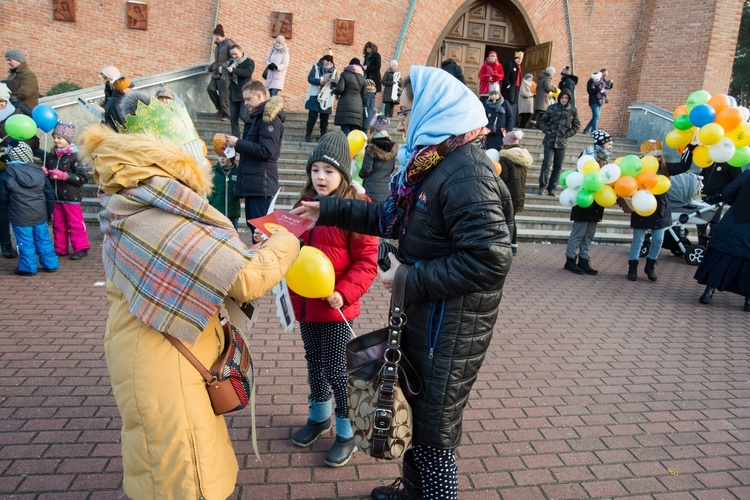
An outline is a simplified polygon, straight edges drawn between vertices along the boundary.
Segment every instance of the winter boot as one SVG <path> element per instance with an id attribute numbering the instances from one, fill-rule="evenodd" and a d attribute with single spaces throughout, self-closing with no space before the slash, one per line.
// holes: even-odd
<path id="1" fill-rule="evenodd" d="M 715 289 L 711 287 L 707 286 L 704 291 L 704 293 L 700 296 L 699 301 L 702 304 L 709 304 L 712 298 Z"/>
<path id="2" fill-rule="evenodd" d="M 312 126 L 308 126 L 306 127 L 305 138 L 305 142 L 307 143 L 311 143 L 312 141 L 311 136 L 313 129 L 313 127 Z"/>
<path id="3" fill-rule="evenodd" d="M 296 431 L 292 436 L 291 440 L 295 446 L 303 447 L 307 447 L 311 445 L 322 435 L 330 431 L 332 427 L 331 415 L 332 411 L 332 400 L 322 402 L 310 401 L 309 417 L 304 427 Z"/>
<path id="4" fill-rule="evenodd" d="M 748 297 L 745 297 L 745 301 L 743 310 L 746 312 L 750 312 L 750 296 L 746 296 Z"/>
<path id="5" fill-rule="evenodd" d="M 0 246 L 2 251 L 2 257 L 7 259 L 11 259 L 19 257 L 16 251 L 11 243 L 6 243 L 8 244 L 3 244 Z"/>
<path id="6" fill-rule="evenodd" d="M 629 260 L 629 267 L 627 277 L 630 281 L 636 281 L 637 279 L 637 267 L 639 262 L 636 258 L 636 260 Z"/>
<path id="7" fill-rule="evenodd" d="M 325 464 L 331 467 L 340 467 L 346 465 L 356 450 L 353 437 L 347 439 L 340 436 L 337 436 L 333 445 L 324 457 Z"/>
<path id="8" fill-rule="evenodd" d="M 403 462 L 403 476 L 398 478 L 391 484 L 387 486 L 381 486 L 372 490 L 371 497 L 374 500 L 422 500 L 422 483 L 420 473 L 408 463 L 406 455 Z"/>
<path id="9" fill-rule="evenodd" d="M 647 258 L 646 264 L 644 270 L 647 276 L 650 281 L 657 281 L 657 276 L 655 273 L 655 266 L 657 261 L 654 259 Z"/>
<path id="10" fill-rule="evenodd" d="M 578 267 L 583 270 L 586 274 L 591 275 L 597 275 L 599 271 L 593 268 L 589 265 L 589 259 L 584 259 L 579 256 L 578 259 Z"/>
<path id="11" fill-rule="evenodd" d="M 580 275 L 584 274 L 584 270 L 576 264 L 576 259 L 574 258 L 566 257 L 566 262 L 564 266 L 564 269 Z"/>

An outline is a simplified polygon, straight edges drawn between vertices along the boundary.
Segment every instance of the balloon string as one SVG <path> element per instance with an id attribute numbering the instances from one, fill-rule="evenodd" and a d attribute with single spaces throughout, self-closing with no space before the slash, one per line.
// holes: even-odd
<path id="1" fill-rule="evenodd" d="M 344 315 L 340 307 L 337 310 L 339 313 L 350 331 L 351 335 L 356 338 L 356 334 L 354 333 L 353 329 Z"/>
<path id="2" fill-rule="evenodd" d="M 43 156 L 43 165 L 41 166 L 46 166 L 46 158 L 48 146 L 48 134 L 45 134 L 45 144 Z"/>

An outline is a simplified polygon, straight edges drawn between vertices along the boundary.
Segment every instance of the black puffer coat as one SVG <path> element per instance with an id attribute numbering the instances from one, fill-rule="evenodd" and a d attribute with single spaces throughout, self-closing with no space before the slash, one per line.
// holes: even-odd
<path id="1" fill-rule="evenodd" d="M 69 202 L 80 203 L 82 200 L 82 186 L 88 182 L 88 175 L 84 166 L 79 164 L 77 153 L 64 154 L 62 157 L 58 157 L 54 150 L 47 154 L 46 163 L 47 170 L 59 170 L 65 172 L 67 176 L 66 180 L 54 180 L 50 179 L 55 195 L 55 201 L 60 202 Z"/>
<path id="2" fill-rule="evenodd" d="M 390 195 L 389 185 L 391 176 L 394 170 L 395 160 L 398 150 L 398 146 L 388 138 L 384 137 L 371 140 L 366 149 L 365 154 L 360 172 L 360 176 L 363 180 L 363 186 L 372 200 L 376 202 L 384 202 Z"/>
<path id="3" fill-rule="evenodd" d="M 334 94 L 339 96 L 334 122 L 335 125 L 349 125 L 357 128 L 361 127 L 363 120 L 363 116 L 364 104 L 366 96 L 366 84 L 364 76 L 357 71 L 361 71 L 360 68 L 353 70 L 351 66 L 347 66 L 341 75 L 333 92 Z"/>
<path id="4" fill-rule="evenodd" d="M 125 122 L 125 116 L 120 106 L 126 95 L 122 92 L 115 90 L 106 105 L 104 111 L 104 123 L 117 132 L 119 132 L 118 125 L 124 126 Z"/>
<path id="5" fill-rule="evenodd" d="M 405 304 L 408 321 L 404 327 L 402 350 L 421 376 L 422 392 L 409 400 L 414 416 L 413 442 L 448 450 L 457 447 L 461 439 L 463 411 L 492 337 L 505 278 L 512 262 L 510 239 L 512 228 L 505 222 L 513 219 L 510 194 L 483 150 L 471 143 L 452 151 L 421 183 L 405 234 L 398 230 L 402 262 L 409 267 L 406 285 Z M 321 201 L 321 211 L 318 225 L 333 225 L 356 232 L 378 235 L 381 204 L 325 196 Z"/>
<path id="6" fill-rule="evenodd" d="M 39 165 L 32 163 L 23 164 L 19 163 L 11 163 L 0 176 L 0 210 L 7 210 L 5 219 L 13 225 L 23 227 L 33 227 L 50 221 L 54 210 L 54 194 L 49 180 Z"/>
<path id="7" fill-rule="evenodd" d="M 274 96 L 259 107 L 249 112 L 248 121 L 244 124 L 243 137 L 235 144 L 235 149 L 240 155 L 238 176 L 234 194 L 239 197 L 270 197 L 275 195 L 278 189 L 278 160 L 280 153 L 284 129 L 285 113 L 283 109 L 285 100 L 279 96 Z"/>
<path id="8" fill-rule="evenodd" d="M 740 177 L 728 185 L 722 192 L 723 199 L 727 203 L 732 205 L 716 227 L 712 231 L 709 248 L 717 250 L 738 257 L 746 259 L 750 258 L 750 171 L 745 171 Z"/>

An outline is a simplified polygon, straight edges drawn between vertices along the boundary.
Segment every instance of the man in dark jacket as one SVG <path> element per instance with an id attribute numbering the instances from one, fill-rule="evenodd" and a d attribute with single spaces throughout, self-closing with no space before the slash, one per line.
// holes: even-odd
<path id="1" fill-rule="evenodd" d="M 24 54 L 19 50 L 13 49 L 6 52 L 5 57 L 9 68 L 8 79 L 16 81 L 18 85 L 18 92 L 19 99 L 25 103 L 32 110 L 38 104 L 39 94 L 39 87 L 37 77 L 28 66 Z"/>
<path id="2" fill-rule="evenodd" d="M 513 111 L 513 117 L 517 116 L 517 105 L 520 87 L 522 86 L 523 75 L 521 63 L 522 63 L 524 54 L 521 50 L 514 53 L 514 60 L 505 63 L 504 68 L 504 76 L 501 88 L 502 95 L 509 104 Z"/>
<path id="3" fill-rule="evenodd" d="M 214 43 L 216 44 L 214 57 L 214 61 L 206 68 L 206 72 L 211 72 L 211 78 L 207 90 L 210 98 L 223 122 L 230 122 L 229 109 L 229 79 L 224 71 L 230 57 L 229 51 L 233 43 L 231 39 L 225 38 L 225 33 L 221 24 L 217 24 L 213 32 Z"/>
<path id="4" fill-rule="evenodd" d="M 234 44 L 230 49 L 230 61 L 227 63 L 226 70 L 229 82 L 229 104 L 232 135 L 239 136 L 240 132 L 239 121 L 243 108 L 243 100 L 242 90 L 245 84 L 251 81 L 255 66 L 254 61 L 245 54 L 241 46 Z"/>
<path id="5" fill-rule="evenodd" d="M 559 83 L 559 89 L 569 89 L 571 93 L 571 104 L 576 107 L 575 92 L 575 88 L 578 82 L 578 77 L 573 74 L 571 69 L 569 66 L 565 66 L 561 72 L 561 79 Z"/>
<path id="6" fill-rule="evenodd" d="M 232 147 L 240 154 L 239 171 L 234 195 L 245 199 L 245 213 L 247 221 L 266 215 L 272 200 L 278 189 L 278 165 L 284 128 L 285 115 L 283 98 L 277 95 L 269 99 L 267 90 L 262 82 L 254 80 L 244 85 L 243 94 L 245 104 L 249 112 L 244 128 L 242 140 L 229 134 L 226 138 L 227 146 Z M 253 225 L 246 222 L 251 231 L 255 229 Z"/>
<path id="7" fill-rule="evenodd" d="M 549 107 L 539 120 L 539 128 L 544 132 L 545 136 L 543 143 L 544 147 L 544 156 L 539 179 L 539 187 L 538 194 L 543 196 L 545 187 L 549 196 L 554 196 L 558 178 L 561 170 L 567 145 L 567 139 L 576 134 L 580 126 L 577 110 L 570 102 L 571 94 L 568 89 L 563 89 L 560 93 L 557 102 Z M 548 180 L 548 169 L 554 156 L 552 172 Z"/>
<path id="8" fill-rule="evenodd" d="M 465 78 L 462 69 L 453 59 L 449 58 L 441 63 L 441 69 L 446 71 L 457 79 L 462 83 L 465 84 Z"/>

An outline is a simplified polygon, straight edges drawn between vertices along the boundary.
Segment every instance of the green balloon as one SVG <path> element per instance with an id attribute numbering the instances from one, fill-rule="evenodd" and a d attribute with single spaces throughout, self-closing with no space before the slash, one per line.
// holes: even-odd
<path id="1" fill-rule="evenodd" d="M 582 185 L 583 189 L 592 193 L 594 193 L 600 189 L 604 184 L 604 179 L 600 172 L 588 172 L 584 177 Z"/>
<path id="2" fill-rule="evenodd" d="M 566 180 L 568 176 L 569 175 L 574 172 L 576 171 L 574 170 L 567 170 L 562 172 L 559 178 L 559 184 L 560 184 L 562 188 L 567 188 Z"/>
<path id="3" fill-rule="evenodd" d="M 576 199 L 577 205 L 582 208 L 586 208 L 591 206 L 594 202 L 594 193 L 583 189 L 578 192 Z"/>
<path id="4" fill-rule="evenodd" d="M 732 166 L 741 168 L 750 163 L 750 146 L 745 146 L 740 148 L 736 148 L 735 154 L 733 156 L 727 163 Z"/>
<path id="5" fill-rule="evenodd" d="M 680 115 L 674 119 L 673 122 L 674 127 L 679 130 L 687 130 L 692 129 L 693 125 L 690 120 L 689 115 Z"/>
<path id="6" fill-rule="evenodd" d="M 15 114 L 7 119 L 5 125 L 6 132 L 11 138 L 23 141 L 36 136 L 37 126 L 32 118 L 23 114 Z"/>
<path id="7" fill-rule="evenodd" d="M 692 93 L 688 98 L 686 102 L 686 107 L 689 113 L 695 106 L 702 104 L 706 104 L 709 100 L 711 98 L 711 94 L 704 90 L 699 90 Z"/>
<path id="8" fill-rule="evenodd" d="M 621 176 L 636 177 L 641 173 L 642 167 L 640 158 L 634 155 L 628 155 L 620 162 Z"/>

